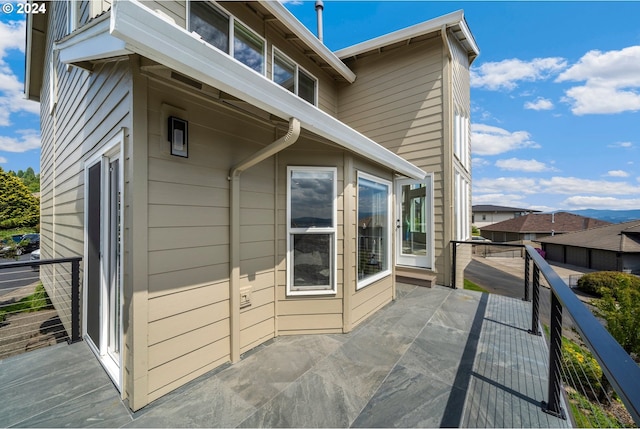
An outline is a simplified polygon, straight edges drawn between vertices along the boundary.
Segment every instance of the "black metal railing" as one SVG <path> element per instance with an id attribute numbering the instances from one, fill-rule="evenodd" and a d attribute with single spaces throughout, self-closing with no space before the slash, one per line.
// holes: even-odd
<path id="1" fill-rule="evenodd" d="M 73 257 L 43 260 L 28 260 L 0 263 L 0 359 L 51 344 L 66 341 L 70 344 L 81 340 L 80 285 L 80 257 Z"/>
<path id="2" fill-rule="evenodd" d="M 543 410 L 558 417 L 566 418 L 566 412 L 563 408 L 563 371 L 562 365 L 563 353 L 563 313 L 570 317 L 572 330 L 574 329 L 599 365 L 604 376 L 626 408 L 636 425 L 640 425 L 640 368 L 632 358 L 611 335 L 586 305 L 582 302 L 538 252 L 531 245 L 503 244 L 510 247 L 521 247 L 525 251 L 524 264 L 524 288 L 523 299 L 527 301 L 531 300 L 531 325 L 529 332 L 535 335 L 541 335 L 540 323 L 541 301 L 541 273 L 549 288 L 550 298 L 548 338 L 549 350 L 549 370 L 547 400 L 542 403 Z M 454 286 L 457 260 L 457 247 L 461 245 L 484 246 L 497 244 L 490 243 L 459 241 L 452 241 L 452 273 Z"/>

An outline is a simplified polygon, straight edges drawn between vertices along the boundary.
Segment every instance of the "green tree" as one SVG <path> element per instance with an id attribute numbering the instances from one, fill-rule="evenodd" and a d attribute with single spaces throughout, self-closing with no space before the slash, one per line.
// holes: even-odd
<path id="1" fill-rule="evenodd" d="M 35 227 L 39 222 L 39 200 L 33 196 L 32 193 L 22 181 L 14 175 L 6 173 L 0 167 L 0 229 L 7 229 L 21 227 Z"/>
<path id="2" fill-rule="evenodd" d="M 640 289 L 628 283 L 622 282 L 617 288 L 604 291 L 602 299 L 596 301 L 596 307 L 598 311 L 598 315 L 606 321 L 606 328 L 627 353 L 631 355 L 640 356 Z"/>

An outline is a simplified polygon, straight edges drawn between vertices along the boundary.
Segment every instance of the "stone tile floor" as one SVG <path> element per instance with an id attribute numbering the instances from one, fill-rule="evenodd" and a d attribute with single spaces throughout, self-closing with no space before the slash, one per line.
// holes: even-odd
<path id="1" fill-rule="evenodd" d="M 543 413 L 539 404 L 546 397 L 547 349 L 543 339 L 527 333 L 530 304 L 516 299 L 440 287 L 430 289 L 398 284 L 398 299 L 381 310 L 349 334 L 279 337 L 245 354 L 239 363 L 225 366 L 193 381 L 133 414 L 119 399 L 117 392 L 85 344 L 61 345 L 0 361 L 0 426 L 5 427 L 568 427 L 568 422 Z"/>

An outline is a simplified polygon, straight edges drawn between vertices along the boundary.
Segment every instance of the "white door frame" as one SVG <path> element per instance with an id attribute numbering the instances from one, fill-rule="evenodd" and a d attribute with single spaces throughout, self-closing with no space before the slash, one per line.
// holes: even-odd
<path id="1" fill-rule="evenodd" d="M 89 215 L 87 206 L 89 199 L 89 168 L 101 163 L 100 192 L 101 196 L 100 203 L 101 222 L 100 227 L 100 288 L 99 292 L 100 300 L 100 343 L 96 345 L 87 332 L 88 324 L 88 287 L 83 287 L 83 336 L 118 389 L 122 392 L 123 368 L 122 340 L 123 336 L 122 327 L 122 297 L 123 273 L 122 268 L 123 240 L 120 238 L 119 249 L 113 246 L 110 232 L 113 226 L 120 227 L 119 233 L 122 234 L 123 214 L 123 162 L 124 130 L 121 130 L 118 134 L 93 155 L 84 162 L 85 205 L 84 210 L 84 257 L 83 284 L 88 285 L 88 232 Z M 112 225 L 109 199 L 112 188 L 110 181 L 110 165 L 118 160 L 118 199 L 115 203 L 120 210 L 119 216 L 120 224 Z M 120 348 L 115 354 L 110 348 L 107 341 L 115 335 Z M 109 274 L 110 269 L 115 269 L 117 274 L 116 280 L 117 288 L 110 288 L 107 282 L 114 278 Z M 115 299 L 120 305 L 116 312 L 112 305 L 108 305 Z M 115 266 L 111 263 L 119 253 L 120 258 L 116 260 L 119 266 Z M 110 290 L 119 296 L 109 294 Z M 115 326 L 119 327 L 115 333 Z"/>
<path id="2" fill-rule="evenodd" d="M 421 181 L 405 178 L 397 178 L 395 182 L 396 218 L 396 265 L 406 266 L 420 268 L 433 269 L 434 265 L 434 252 L 435 248 L 434 231 L 433 188 L 433 174 L 429 174 Z M 426 256 L 420 256 L 403 253 L 403 231 L 404 217 L 402 211 L 402 187 L 410 184 L 422 184 L 426 187 L 425 205 L 424 209 L 426 242 L 425 243 Z"/>

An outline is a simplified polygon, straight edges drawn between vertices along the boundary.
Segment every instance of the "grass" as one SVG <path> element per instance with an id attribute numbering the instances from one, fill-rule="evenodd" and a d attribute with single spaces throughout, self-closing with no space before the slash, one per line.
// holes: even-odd
<path id="1" fill-rule="evenodd" d="M 45 309 L 51 308 L 51 302 L 43 285 L 40 282 L 36 287 L 34 292 L 14 303 L 8 304 L 0 308 L 0 322 L 3 322 L 8 314 L 16 314 L 26 312 L 33 312 Z"/>
<path id="2" fill-rule="evenodd" d="M 464 288 L 465 290 L 469 290 L 481 292 L 488 293 L 488 291 L 480 286 L 469 280 L 465 279 L 464 280 Z"/>

